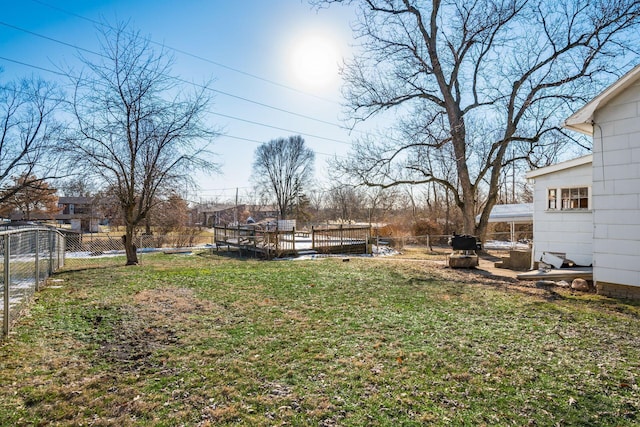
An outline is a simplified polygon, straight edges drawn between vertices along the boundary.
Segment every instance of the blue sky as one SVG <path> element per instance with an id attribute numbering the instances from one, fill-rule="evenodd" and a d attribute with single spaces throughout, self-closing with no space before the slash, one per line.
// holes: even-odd
<path id="1" fill-rule="evenodd" d="M 301 134 L 316 153 L 316 178 L 326 186 L 327 159 L 332 155 L 345 156 L 355 135 L 341 129 L 340 82 L 335 63 L 342 58 L 350 58 L 354 42 L 350 25 L 355 17 L 353 10 L 346 7 L 334 7 L 317 11 L 301 0 L 183 0 L 179 1 L 159 0 L 4 0 L 0 17 L 0 55 L 0 82 L 35 74 L 49 80 L 63 80 L 60 76 L 34 67 L 54 70 L 58 67 L 77 66 L 76 49 L 59 42 L 95 51 L 99 45 L 94 21 L 129 21 L 130 25 L 153 40 L 192 55 L 175 52 L 174 74 L 185 80 L 199 82 L 214 78 L 212 88 L 217 91 L 210 115 L 211 124 L 224 129 L 225 134 L 215 140 L 212 150 L 218 155 L 214 160 L 222 164 L 220 175 L 198 176 L 201 191 L 189 198 L 229 200 L 235 197 L 236 187 L 242 201 L 250 201 L 251 188 L 250 177 L 253 155 L 259 141 L 265 142 L 278 137 Z M 332 66 L 311 82 L 301 80 L 301 71 L 296 72 L 291 60 L 300 43 L 312 41 L 323 43 L 314 52 L 325 46 L 335 59 L 326 61 Z"/>

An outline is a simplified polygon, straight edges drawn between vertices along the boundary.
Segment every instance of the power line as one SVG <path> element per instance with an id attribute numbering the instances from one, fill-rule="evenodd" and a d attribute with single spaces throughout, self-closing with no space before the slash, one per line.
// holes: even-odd
<path id="1" fill-rule="evenodd" d="M 347 142 L 333 139 L 287 129 L 253 121 L 219 113 L 210 112 L 210 114 L 216 115 L 261 126 L 307 136 L 348 145 L 352 145 Z M 68 78 L 68 75 L 61 72 L 57 72 L 43 67 L 40 67 L 0 56 L 0 60 L 4 60 L 25 66 L 34 68 L 53 73 L 57 73 Z M 220 137 L 225 137 L 260 144 L 266 142 L 258 140 L 226 134 L 221 134 Z M 344 156 L 340 156 L 336 154 L 331 154 L 313 150 L 316 154 L 332 158 L 345 158 Z M 67 100 L 61 99 L 51 99 L 60 102 L 64 102 Z M 20 90 L 15 90 L 20 93 L 26 93 Z M 2 89 L 6 89 L 5 87 L 1 87 Z"/>
<path id="2" fill-rule="evenodd" d="M 253 124 L 260 126 L 284 131 L 307 136 L 343 144 L 352 145 L 348 142 L 320 136 L 298 131 L 274 126 L 233 116 L 220 113 L 210 112 L 210 114 L 216 115 L 227 118 Z M 43 71 L 52 73 L 66 77 L 70 76 L 65 73 L 34 65 L 1 56 L 0 55 L 0 60 L 3 60 Z M 254 140 L 230 136 L 231 138 L 242 139 L 253 142 L 262 143 L 262 141 Z M 333 156 L 329 154 L 318 152 L 318 154 L 329 156 Z M 228 136 L 224 134 L 220 136 Z"/>
<path id="3" fill-rule="evenodd" d="M 318 99 L 331 103 L 339 105 L 339 102 L 301 90 L 297 88 L 290 86 L 241 70 L 193 53 L 161 43 L 155 41 L 151 39 L 146 39 L 151 43 L 184 55 L 197 59 L 242 75 L 256 79 L 285 89 Z M 40 0 L 30 0 L 33 2 L 69 15 L 84 20 L 93 24 L 113 29 L 115 28 L 106 23 L 97 21 L 81 15 L 47 3 Z"/>
<path id="4" fill-rule="evenodd" d="M 176 81 L 211 91 L 215 93 L 233 98 L 277 111 L 292 115 L 309 120 L 346 130 L 345 127 L 339 124 L 288 110 L 258 101 L 213 88 L 173 76 L 168 76 Z M 24 32 L 31 35 L 88 53 L 105 58 L 105 56 L 99 52 L 93 51 L 89 49 L 83 48 L 77 45 L 70 43 L 25 29 L 2 21 L 0 21 L 0 24 L 18 31 Z M 21 63 L 14 60 L 10 62 Z M 156 44 L 157 42 L 149 41 Z M 39 0 L 31 0 L 36 2 Z"/>
<path id="5" fill-rule="evenodd" d="M 42 67 L 16 60 L 0 56 L 0 60 L 4 60 L 5 61 L 10 62 L 39 70 L 48 72 L 59 75 L 64 77 L 68 77 L 68 74 L 66 74 L 62 72 L 56 71 Z"/>
<path id="6" fill-rule="evenodd" d="M 41 34 L 7 23 L 3 21 L 0 21 L 0 25 L 19 31 L 47 40 L 73 48 L 77 50 L 82 51 L 104 57 L 103 55 L 97 52 L 92 51 L 73 44 L 69 43 Z"/>
<path id="7" fill-rule="evenodd" d="M 266 127 L 287 132 L 296 133 L 306 136 L 338 143 L 347 145 L 351 147 L 351 143 L 326 137 L 316 135 L 297 131 L 266 124 L 258 122 L 252 120 L 244 119 L 220 113 L 210 112 L 211 114 L 231 119 L 264 127 Z"/>
<path id="8" fill-rule="evenodd" d="M 245 189 L 254 188 L 250 186 L 235 186 L 237 187 L 217 188 L 213 188 L 201 189 L 201 191 L 208 191 L 206 192 L 215 191 L 234 191 L 237 189 Z"/>
<path id="9" fill-rule="evenodd" d="M 265 142 L 253 139 L 242 137 L 235 136 L 226 134 L 223 134 L 219 137 L 225 137 L 233 139 L 262 144 Z M 333 158 L 340 158 L 347 159 L 343 156 L 340 156 L 336 154 L 332 154 L 321 152 L 314 150 L 314 153 L 320 155 Z"/>

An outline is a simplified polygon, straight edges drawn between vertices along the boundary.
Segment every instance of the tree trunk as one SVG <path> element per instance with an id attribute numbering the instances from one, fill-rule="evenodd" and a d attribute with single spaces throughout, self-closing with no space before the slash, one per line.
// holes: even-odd
<path id="1" fill-rule="evenodd" d="M 449 194 L 450 190 L 448 189 L 449 188 L 445 189 L 445 234 L 449 235 L 451 233 L 450 220 L 451 222 L 450 214 L 450 210 L 451 204 Z"/>
<path id="2" fill-rule="evenodd" d="M 450 100 L 451 105 L 448 114 L 450 123 L 452 142 L 456 159 L 456 168 L 461 190 L 461 201 L 458 200 L 457 205 L 461 209 L 463 224 L 462 234 L 471 235 L 475 234 L 475 219 L 476 189 L 472 182 L 466 159 L 467 154 L 465 122 L 460 111 L 459 107 L 454 100 Z"/>
<path id="3" fill-rule="evenodd" d="M 134 227 L 130 225 L 126 225 L 126 234 L 122 236 L 123 242 L 125 249 L 127 260 L 126 265 L 138 265 L 137 248 L 134 242 Z"/>
<path id="4" fill-rule="evenodd" d="M 489 183 L 489 190 L 486 201 L 476 228 L 476 235 L 480 238 L 483 243 L 486 241 L 489 217 L 492 209 L 498 203 L 500 187 L 500 178 L 503 168 L 503 160 L 509 145 L 505 142 L 498 151 L 494 160 Z M 506 131 L 508 132 L 504 140 L 507 141 L 514 135 L 515 129 L 511 127 Z"/>
<path id="5" fill-rule="evenodd" d="M 475 223 L 475 205 L 473 195 L 470 196 L 466 194 L 463 194 L 465 200 L 462 213 L 463 215 L 463 234 L 474 235 L 476 230 Z"/>
<path id="6" fill-rule="evenodd" d="M 152 235 L 151 227 L 151 223 L 150 218 L 148 213 L 145 219 L 145 234 L 148 235 Z"/>

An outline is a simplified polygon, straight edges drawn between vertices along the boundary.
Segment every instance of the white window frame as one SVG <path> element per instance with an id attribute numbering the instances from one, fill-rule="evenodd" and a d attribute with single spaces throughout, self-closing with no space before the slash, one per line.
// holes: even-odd
<path id="1" fill-rule="evenodd" d="M 557 210 L 558 202 L 558 189 L 556 188 L 548 188 L 547 190 L 546 205 L 546 210 Z M 552 193 L 553 191 L 553 195 L 552 197 Z"/>
<path id="2" fill-rule="evenodd" d="M 554 212 L 570 212 L 574 211 L 581 212 L 591 210 L 592 204 L 592 192 L 591 187 L 582 185 L 583 186 L 557 187 L 551 187 L 547 188 L 546 197 L 546 210 Z M 579 205 L 579 200 L 584 199 L 584 197 L 580 197 L 580 189 L 586 189 L 587 195 L 586 194 L 587 207 L 568 207 L 566 201 L 577 200 Z M 571 192 L 578 190 L 578 194 L 575 200 Z M 565 193 L 569 191 L 569 199 L 564 198 Z M 550 195 L 555 192 L 554 198 Z"/>

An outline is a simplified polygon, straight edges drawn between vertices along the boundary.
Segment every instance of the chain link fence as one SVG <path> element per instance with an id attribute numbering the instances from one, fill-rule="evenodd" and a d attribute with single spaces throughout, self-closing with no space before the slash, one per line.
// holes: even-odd
<path id="1" fill-rule="evenodd" d="M 98 266 L 102 267 L 123 265 L 127 262 L 122 239 L 122 233 L 106 233 L 68 234 L 66 242 L 66 267 L 71 269 Z M 207 250 L 215 247 L 213 234 L 196 229 L 186 233 L 160 234 L 140 234 L 134 238 L 134 244 L 136 245 L 139 259 L 142 263 L 146 254 L 162 252 L 169 253 L 189 253 L 195 250 Z"/>
<path id="2" fill-rule="evenodd" d="M 64 265 L 65 245 L 65 237 L 56 230 L 42 227 L 13 229 L 0 232 L 0 255 L 3 259 L 0 277 L 2 285 L 3 302 L 1 311 L 3 320 L 2 337 L 7 336 L 12 325 L 18 317 L 28 301 L 50 275 Z"/>
<path id="3" fill-rule="evenodd" d="M 445 260 L 447 255 L 451 253 L 451 247 L 449 244 L 450 235 L 423 235 L 421 236 L 376 236 L 376 243 L 380 246 L 387 245 L 396 250 L 401 251 L 407 248 L 422 250 L 430 253 L 437 259 Z M 512 232 L 501 232 L 489 233 L 483 245 L 483 250 L 499 256 L 507 253 L 512 250 L 530 250 L 533 240 L 532 232 L 524 232 L 510 233 Z"/>

